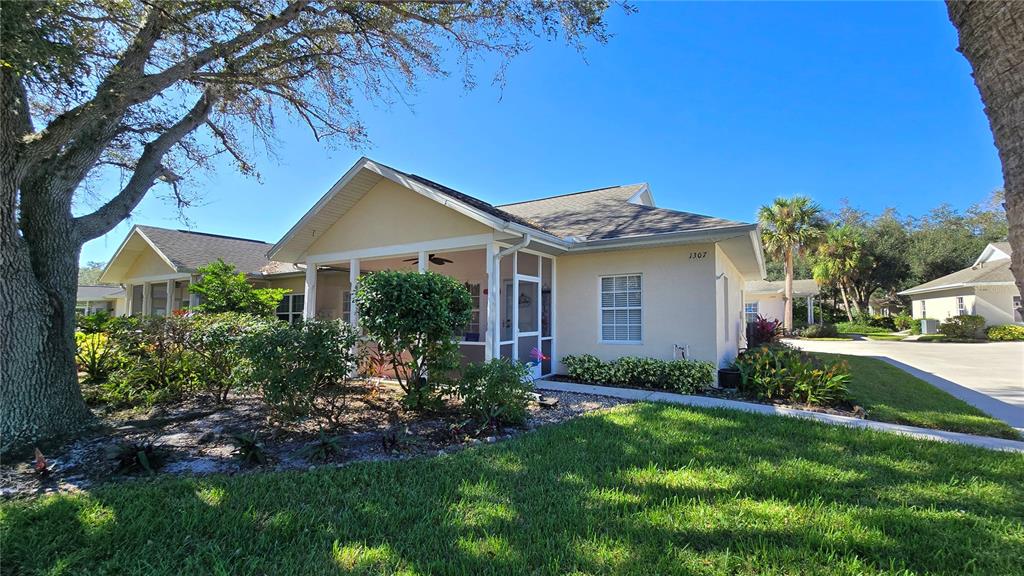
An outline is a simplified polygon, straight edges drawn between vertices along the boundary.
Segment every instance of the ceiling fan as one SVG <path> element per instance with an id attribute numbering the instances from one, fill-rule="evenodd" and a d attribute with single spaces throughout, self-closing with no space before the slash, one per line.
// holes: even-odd
<path id="1" fill-rule="evenodd" d="M 448 263 L 452 263 L 453 261 L 449 259 L 440 257 L 435 254 L 430 254 L 428 257 L 428 261 L 433 264 L 440 266 Z M 414 263 L 418 262 L 418 257 L 414 258 L 402 260 L 405 262 Z"/>

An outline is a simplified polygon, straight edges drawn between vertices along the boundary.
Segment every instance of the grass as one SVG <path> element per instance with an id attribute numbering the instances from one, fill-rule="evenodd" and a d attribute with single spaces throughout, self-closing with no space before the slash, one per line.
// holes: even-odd
<path id="1" fill-rule="evenodd" d="M 848 336 L 826 337 L 815 338 L 807 337 L 800 337 L 801 340 L 820 341 L 848 341 L 852 340 L 852 336 L 846 335 Z"/>
<path id="2" fill-rule="evenodd" d="M 914 341 L 919 342 L 942 342 L 965 343 L 983 343 L 988 341 L 984 339 L 970 339 L 949 337 L 941 334 L 927 334 L 921 336 Z"/>
<path id="3" fill-rule="evenodd" d="M 906 338 L 906 335 L 894 334 L 881 334 L 874 333 L 865 335 L 869 340 L 882 341 L 901 341 Z"/>
<path id="4" fill-rule="evenodd" d="M 840 322 L 835 324 L 838 331 L 842 334 L 857 334 L 890 333 L 890 330 L 885 328 L 852 322 Z"/>
<path id="5" fill-rule="evenodd" d="M 852 375 L 849 390 L 854 402 L 866 410 L 868 419 L 973 434 L 1015 439 L 1020 439 L 1020 435 L 1009 425 L 984 413 L 967 403 L 898 368 L 877 359 L 850 355 L 817 354 L 821 356 L 841 358 L 850 364 Z"/>
<path id="6" fill-rule="evenodd" d="M 355 464 L 340 469 L 144 481 L 98 488 L 86 494 L 53 496 L 0 504 L 0 528 L 6 573 L 27 574 L 578 574 L 821 575 L 1024 574 L 1024 456 L 778 417 L 640 403 L 542 429 L 507 442 L 434 458 Z"/>

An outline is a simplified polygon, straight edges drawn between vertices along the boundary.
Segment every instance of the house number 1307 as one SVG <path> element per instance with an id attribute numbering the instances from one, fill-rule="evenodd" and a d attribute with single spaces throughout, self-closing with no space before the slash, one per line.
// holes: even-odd
<path id="1" fill-rule="evenodd" d="M 690 259 L 702 259 L 706 257 L 707 255 L 707 251 L 696 251 L 694 252 L 690 252 L 689 260 Z"/>

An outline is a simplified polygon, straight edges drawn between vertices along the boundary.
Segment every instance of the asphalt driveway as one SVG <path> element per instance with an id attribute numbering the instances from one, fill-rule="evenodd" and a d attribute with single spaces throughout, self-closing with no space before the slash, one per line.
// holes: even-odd
<path id="1" fill-rule="evenodd" d="M 1024 430 L 1024 342 L 957 343 L 881 341 L 862 340 L 845 341 L 786 340 L 791 344 L 809 351 L 876 357 L 896 366 L 971 404 L 1018 429 Z"/>

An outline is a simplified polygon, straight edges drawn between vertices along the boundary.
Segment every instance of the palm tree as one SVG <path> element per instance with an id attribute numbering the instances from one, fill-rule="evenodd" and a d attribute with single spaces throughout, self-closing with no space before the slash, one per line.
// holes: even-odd
<path id="1" fill-rule="evenodd" d="M 812 272 L 815 280 L 820 284 L 827 284 L 839 288 L 848 320 L 853 321 L 851 310 L 850 301 L 847 295 L 847 286 L 855 272 L 859 269 L 861 263 L 863 239 L 857 230 L 848 226 L 833 226 L 827 230 L 813 258 Z M 860 311 L 858 306 L 858 315 Z"/>
<path id="2" fill-rule="evenodd" d="M 771 204 L 763 206 L 759 209 L 758 218 L 762 228 L 762 241 L 766 250 L 774 257 L 785 259 L 785 302 L 784 329 L 788 331 L 792 330 L 793 302 L 792 297 L 794 268 L 793 263 L 794 255 L 812 248 L 819 237 L 824 224 L 820 207 L 809 198 L 804 196 L 795 196 L 791 198 L 776 198 Z"/>

